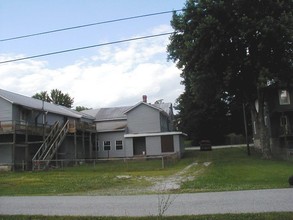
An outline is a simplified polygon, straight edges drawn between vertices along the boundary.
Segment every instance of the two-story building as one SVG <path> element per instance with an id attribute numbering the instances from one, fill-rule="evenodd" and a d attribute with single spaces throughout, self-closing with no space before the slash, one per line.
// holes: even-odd
<path id="1" fill-rule="evenodd" d="M 24 169 L 31 169 L 35 165 L 32 161 L 43 162 L 43 165 L 47 165 L 52 160 L 67 158 L 68 159 L 88 158 L 92 157 L 92 144 L 97 138 L 96 128 L 92 126 L 94 119 L 92 116 L 77 112 L 68 108 L 21 95 L 0 89 L 0 165 L 9 169 L 24 167 Z"/>
<path id="2" fill-rule="evenodd" d="M 166 103 L 148 104 L 144 95 L 144 100 L 133 106 L 87 110 L 82 112 L 78 112 L 68 108 L 21 95 L 0 89 L 0 166 L 8 169 L 12 169 L 21 167 L 27 169 L 43 169 L 49 166 L 53 162 L 61 159 L 72 160 L 117 157 L 150 156 L 169 154 L 177 154 L 179 158 L 183 151 L 183 135 L 181 132 L 173 131 L 173 115 L 172 104 Z"/>
<path id="3" fill-rule="evenodd" d="M 286 85 L 273 85 L 275 86 L 270 86 L 265 89 L 265 125 L 267 126 L 270 140 L 271 149 L 274 156 L 287 157 L 289 152 L 293 151 L 293 87 Z M 257 128 L 256 124 L 253 120 L 253 134 L 256 148 L 259 144 L 259 132 Z"/>
<path id="4" fill-rule="evenodd" d="M 173 109 L 171 103 L 159 103 L 153 104 L 147 103 L 147 97 L 143 95 L 143 101 L 140 102 L 133 106 L 106 108 L 85 111 L 83 112 L 95 117 L 96 128 L 98 133 L 98 144 L 95 150 L 97 157 L 122 157 L 145 156 L 152 156 L 177 153 L 176 154 L 180 157 L 184 151 L 183 144 L 184 133 L 173 130 Z"/>

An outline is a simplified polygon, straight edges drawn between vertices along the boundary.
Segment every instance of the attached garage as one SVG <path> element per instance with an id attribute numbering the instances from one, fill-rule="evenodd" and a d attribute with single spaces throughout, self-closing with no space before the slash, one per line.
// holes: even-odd
<path id="1" fill-rule="evenodd" d="M 169 154 L 177 153 L 180 158 L 183 152 L 184 152 L 183 141 L 185 134 L 181 132 L 159 132 L 157 133 L 134 134 L 125 134 L 124 137 L 127 144 L 128 152 L 133 152 L 133 156 L 143 155 L 150 156 Z"/>

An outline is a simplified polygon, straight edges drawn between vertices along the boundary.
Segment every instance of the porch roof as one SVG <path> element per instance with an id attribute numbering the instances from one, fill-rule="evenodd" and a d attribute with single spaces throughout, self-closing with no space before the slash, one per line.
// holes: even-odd
<path id="1" fill-rule="evenodd" d="M 175 132 L 162 132 L 150 133 L 146 133 L 130 134 L 125 134 L 124 137 L 127 138 L 140 137 L 144 137 L 159 136 L 174 135 L 179 135 L 188 136 L 185 133 L 181 132 L 173 131 Z"/>

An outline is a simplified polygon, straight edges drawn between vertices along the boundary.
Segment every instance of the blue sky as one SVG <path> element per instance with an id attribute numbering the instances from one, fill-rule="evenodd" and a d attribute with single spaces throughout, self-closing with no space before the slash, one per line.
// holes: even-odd
<path id="1" fill-rule="evenodd" d="M 136 104 L 144 94 L 148 95 L 149 102 L 153 102 L 159 99 L 174 103 L 176 98 L 182 93 L 183 87 L 180 83 L 180 72 L 171 61 L 167 62 L 166 46 L 169 42 L 167 36 L 83 50 L 51 56 L 5 64 L 0 64 L 0 88 L 30 96 L 38 92 L 56 88 L 70 94 L 75 100 L 75 105 L 82 105 L 93 108 Z M 171 10 L 182 9 L 186 0 L 117 0 L 113 1 L 101 0 L 52 0 L 48 1 L 32 0 L 0 0 L 0 39 L 13 37 L 74 26 L 116 19 Z M 0 61 L 75 48 L 148 35 L 164 33 L 172 31 L 170 24 L 172 14 L 164 14 L 155 16 L 94 26 L 61 32 L 11 41 L 0 42 Z"/>

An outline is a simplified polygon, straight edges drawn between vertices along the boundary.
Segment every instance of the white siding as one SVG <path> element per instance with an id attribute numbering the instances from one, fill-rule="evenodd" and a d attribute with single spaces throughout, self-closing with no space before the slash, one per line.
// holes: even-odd
<path id="1" fill-rule="evenodd" d="M 166 115 L 160 114 L 160 120 L 161 128 L 161 132 L 164 132 L 171 131 L 169 127 L 169 124 L 168 119 Z"/>
<path id="2" fill-rule="evenodd" d="M 146 154 L 149 155 L 161 155 L 161 136 L 154 136 L 150 137 L 146 137 Z"/>
<path id="3" fill-rule="evenodd" d="M 99 158 L 100 157 L 104 158 L 111 157 L 125 157 L 126 155 L 125 141 L 124 136 L 124 132 L 107 132 L 103 133 L 98 133 L 98 142 L 99 150 L 97 154 Z M 111 148 L 109 152 L 108 151 L 104 151 L 103 144 L 104 141 L 110 141 L 111 145 Z M 123 149 L 121 150 L 116 150 L 116 140 L 122 140 L 123 144 Z"/>
<path id="4" fill-rule="evenodd" d="M 127 125 L 127 121 L 125 120 L 116 120 L 112 121 L 106 121 L 96 122 L 96 129 L 98 132 L 101 131 L 111 131 L 120 129 L 124 129 Z"/>
<path id="5" fill-rule="evenodd" d="M 132 157 L 134 153 L 133 148 L 133 138 L 125 138 L 125 143 L 124 141 L 125 145 L 125 156 L 128 157 Z"/>
<path id="6" fill-rule="evenodd" d="M 0 121 L 3 121 L 12 120 L 12 104 L 5 100 L 1 98 L 0 99 Z"/>
<path id="7" fill-rule="evenodd" d="M 160 120 L 160 112 L 157 110 L 151 107 L 142 104 L 138 106 L 132 110 L 127 114 L 128 133 L 134 133 L 132 134 L 139 133 L 159 132 L 161 131 Z"/>
<path id="8" fill-rule="evenodd" d="M 12 163 L 12 145 L 0 145 L 0 163 Z"/>

